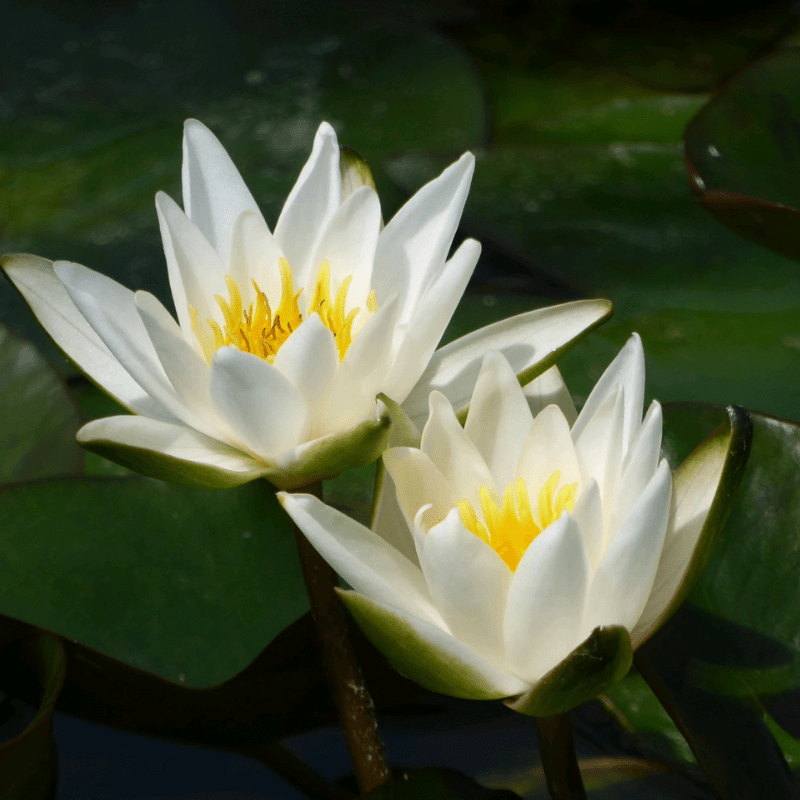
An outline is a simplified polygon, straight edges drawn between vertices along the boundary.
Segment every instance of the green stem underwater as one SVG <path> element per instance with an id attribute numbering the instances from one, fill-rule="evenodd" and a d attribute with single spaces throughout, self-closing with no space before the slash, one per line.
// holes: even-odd
<path id="1" fill-rule="evenodd" d="M 390 777 L 383 743 L 379 734 L 372 700 L 365 684 L 351 643 L 344 606 L 336 593 L 337 577 L 333 570 L 314 549 L 297 526 L 293 526 L 312 612 L 315 621 L 330 687 L 337 709 L 360 792 L 364 794 L 388 782 Z M 322 484 L 319 482 L 301 489 L 322 499 Z"/>
<path id="2" fill-rule="evenodd" d="M 569 712 L 549 717 L 537 717 L 536 722 L 542 763 L 550 796 L 555 800 L 586 800 L 586 795 L 576 755 Z"/>

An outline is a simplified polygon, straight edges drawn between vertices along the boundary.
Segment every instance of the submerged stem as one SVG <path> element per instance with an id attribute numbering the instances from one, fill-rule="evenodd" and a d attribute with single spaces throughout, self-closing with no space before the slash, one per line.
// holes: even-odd
<path id="1" fill-rule="evenodd" d="M 555 800 L 586 800 L 586 795 L 576 755 L 569 712 L 552 716 L 536 718 L 536 722 L 542 763 L 550 796 Z"/>
<path id="2" fill-rule="evenodd" d="M 360 792 L 366 793 L 388 782 L 390 775 L 383 743 L 379 734 L 372 700 L 365 684 L 351 644 L 344 607 L 336 592 L 337 580 L 335 572 L 314 549 L 296 525 L 294 530 L 308 594 L 320 642 L 330 687 L 339 715 Z M 322 499 L 322 483 L 318 482 L 302 489 Z"/>

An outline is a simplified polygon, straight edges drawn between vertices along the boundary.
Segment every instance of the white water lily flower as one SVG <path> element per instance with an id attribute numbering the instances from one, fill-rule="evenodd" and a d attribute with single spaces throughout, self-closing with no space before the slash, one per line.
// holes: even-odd
<path id="1" fill-rule="evenodd" d="M 639 337 L 634 335 L 597 383 L 579 415 L 555 367 L 522 389 L 508 362 L 496 352 L 485 356 L 463 429 L 446 397 L 435 391 L 430 394 L 430 414 L 418 448 L 396 447 L 383 453 L 404 521 L 401 531 L 382 529 L 380 516 L 374 533 L 310 496 L 279 494 L 282 504 L 315 547 L 354 590 L 341 593 L 362 628 L 400 671 L 433 690 L 470 698 L 523 697 L 515 702 L 528 714 L 552 713 L 577 702 L 562 667 L 598 629 L 615 631 L 621 653 L 583 653 L 576 680 L 593 679 L 594 695 L 623 674 L 630 664 L 630 653 L 658 626 L 681 586 L 714 498 L 727 451 L 727 441 L 710 446 L 678 473 L 675 493 L 671 471 L 661 455 L 662 418 L 659 403 L 653 402 L 643 420 L 644 357 Z M 594 675 L 592 659 L 607 671 Z M 553 698 L 536 691 L 544 684 Z"/>
<path id="2" fill-rule="evenodd" d="M 213 134 L 201 122 L 186 122 L 183 146 L 183 209 L 161 192 L 156 203 L 177 321 L 151 293 L 131 290 L 79 264 L 21 256 L 5 256 L 2 266 L 55 342 L 79 368 L 135 415 L 93 420 L 77 436 L 83 445 L 147 474 L 188 485 L 231 486 L 263 476 L 282 488 L 296 487 L 375 459 L 386 445 L 390 421 L 387 406 L 375 400 L 380 392 L 397 403 L 409 398 L 412 416 L 422 392 L 439 385 L 455 401 L 477 372 L 477 358 L 490 347 L 513 347 L 507 323 L 455 343 L 430 360 L 477 262 L 481 246 L 469 238 L 447 259 L 471 181 L 474 159 L 468 152 L 415 195 L 383 229 L 379 201 L 364 163 L 342 160 L 335 132 L 326 122 L 320 126 L 310 155 L 271 232 L 234 164 Z M 540 332 L 536 346 L 516 355 L 519 372 L 545 360 L 610 313 L 607 302 L 595 301 L 523 316 L 511 326 L 523 337 L 534 327 Z"/>

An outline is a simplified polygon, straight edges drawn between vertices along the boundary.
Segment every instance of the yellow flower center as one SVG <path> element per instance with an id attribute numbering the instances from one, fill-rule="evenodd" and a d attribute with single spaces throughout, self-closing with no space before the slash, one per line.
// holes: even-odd
<path id="1" fill-rule="evenodd" d="M 192 328 L 201 347 L 206 361 L 210 364 L 214 355 L 220 347 L 232 345 L 272 363 L 279 349 L 304 320 L 297 302 L 304 289 L 295 292 L 291 268 L 285 259 L 280 258 L 280 268 L 282 288 L 280 301 L 274 313 L 266 295 L 253 279 L 256 301 L 245 310 L 239 287 L 230 275 L 225 276 L 229 299 L 214 295 L 224 318 L 223 327 L 211 318 L 201 323 L 196 307 L 189 306 Z M 306 316 L 317 313 L 326 327 L 333 333 L 340 359 L 343 359 L 352 341 L 352 325 L 361 308 L 356 307 L 346 312 L 346 297 L 353 276 L 346 276 L 332 299 L 330 289 L 330 264 L 326 261 L 321 265 Z M 368 312 L 373 313 L 378 309 L 374 289 L 367 298 Z"/>
<path id="2" fill-rule="evenodd" d="M 526 550 L 540 532 L 559 518 L 565 509 L 571 512 L 574 507 L 577 483 L 565 486 L 556 492 L 561 475 L 560 471 L 554 471 L 539 493 L 536 521 L 524 480 L 519 478 L 506 487 L 500 507 L 495 502 L 486 486 L 479 487 L 479 493 L 483 522 L 479 518 L 472 504 L 466 499 L 458 501 L 457 505 L 464 526 L 494 549 L 511 570 L 515 571 Z"/>

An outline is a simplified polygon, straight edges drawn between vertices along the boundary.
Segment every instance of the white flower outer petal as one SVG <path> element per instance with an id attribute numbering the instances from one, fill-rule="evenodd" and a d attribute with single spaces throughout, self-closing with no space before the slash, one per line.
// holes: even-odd
<path id="1" fill-rule="evenodd" d="M 571 428 L 577 419 L 577 414 L 574 403 L 557 366 L 554 365 L 524 386 L 523 391 L 528 403 L 531 414 L 535 417 L 546 407 L 550 405 L 558 406 Z"/>
<path id="2" fill-rule="evenodd" d="M 502 489 L 514 480 L 519 456 L 533 421 L 527 402 L 516 376 L 505 358 L 494 350 L 486 355 L 474 390 L 464 430 L 480 452 L 490 471 L 498 488 Z M 572 445 L 567 425 L 567 438 Z"/>
<path id="3" fill-rule="evenodd" d="M 313 277 L 311 259 L 318 241 L 341 201 L 341 180 L 339 166 L 339 148 L 335 131 L 324 121 L 317 130 L 311 153 L 286 201 L 274 230 L 275 239 L 291 267 L 297 286 L 305 286 Z"/>
<path id="4" fill-rule="evenodd" d="M 441 629 L 401 610 L 358 593 L 339 590 L 339 594 L 365 633 L 387 657 L 397 670 L 429 690 L 467 699 L 496 699 L 522 694 L 531 687 L 528 683 L 484 658 L 465 644 Z"/>
<path id="5" fill-rule="evenodd" d="M 504 621 L 504 637 L 506 649 L 506 662 L 515 674 L 532 683 L 537 681 L 575 648 L 581 641 L 579 636 L 589 575 L 589 564 L 581 533 L 576 522 L 565 511 L 559 519 L 537 536 L 524 554 L 513 577 L 508 595 Z"/>
<path id="6" fill-rule="evenodd" d="M 493 478 L 479 451 L 461 427 L 447 399 L 437 391 L 430 394 L 430 413 L 428 421 L 423 431 L 420 448 L 428 457 L 451 486 L 459 499 L 466 499 L 474 505 L 479 502 L 478 488 L 483 485 L 497 493 Z"/>
<path id="7" fill-rule="evenodd" d="M 630 445 L 639 428 L 642 418 L 645 375 L 644 353 L 639 335 L 634 332 L 620 352 L 601 376 L 587 399 L 573 427 L 573 436 L 577 441 L 599 407 L 606 401 L 607 397 L 616 391 L 616 386 L 621 386 L 624 390 L 624 405 L 622 435 L 622 457 L 626 456 Z"/>
<path id="8" fill-rule="evenodd" d="M 604 533 L 604 518 L 599 489 L 597 483 L 594 479 L 590 479 L 588 483 L 584 486 L 576 502 L 573 510 L 570 514 L 579 526 L 586 546 L 587 554 L 592 571 L 596 570 L 602 558 L 605 538 Z"/>
<path id="9" fill-rule="evenodd" d="M 489 660 L 502 665 L 504 658 L 503 629 L 502 624 L 508 590 L 513 574 L 494 549 L 464 527 L 457 508 L 453 508 L 444 521 L 429 530 L 424 548 L 419 555 L 421 567 L 434 603 L 453 635 Z"/>
<path id="10" fill-rule="evenodd" d="M 460 159 L 443 171 L 441 175 L 421 188 L 395 215 L 380 234 L 376 252 L 372 286 L 375 290 L 379 304 L 399 291 L 401 323 L 409 322 L 418 302 L 444 264 L 459 222 L 474 170 L 474 158 L 471 153 L 465 153 Z"/>
<path id="11" fill-rule="evenodd" d="M 229 155 L 213 133 L 198 120 L 188 119 L 184 124 L 182 176 L 183 201 L 186 214 L 218 254 L 223 264 L 228 264 L 231 247 L 231 235 L 236 218 L 245 210 L 254 214 L 266 225 L 257 204 Z"/>
<path id="12" fill-rule="evenodd" d="M 611 538 L 601 562 L 593 577 L 589 589 L 582 631 L 584 638 L 598 625 L 621 625 L 631 631 L 640 617 L 650 595 L 663 548 L 670 510 L 672 479 L 666 460 L 662 460 L 656 472 L 619 528 L 611 533 Z"/>
<path id="13" fill-rule="evenodd" d="M 130 411 L 164 421 L 175 421 L 175 417 L 145 391 L 124 368 L 73 303 L 63 283 L 56 275 L 53 262 L 39 257 L 25 254 L 15 254 L 2 257 L 2 268 L 30 306 L 40 323 L 69 360 L 94 382 Z"/>
<path id="14" fill-rule="evenodd" d="M 267 362 L 251 354 L 240 351 L 232 347 L 222 347 L 215 355 L 211 366 L 210 393 L 213 405 L 220 416 L 230 427 L 246 447 L 263 459 L 269 461 L 305 440 L 309 422 L 308 407 L 300 394 L 285 376 Z"/>
<path id="15" fill-rule="evenodd" d="M 420 570 L 397 551 L 374 533 L 350 518 L 310 495 L 279 492 L 277 496 L 281 504 L 312 545 L 339 575 L 357 591 L 426 621 L 442 629 L 447 629 L 439 613 L 432 604 L 426 583 Z"/>
<path id="16" fill-rule="evenodd" d="M 403 408 L 419 428 L 424 425 L 428 410 L 428 396 L 433 389 L 438 390 L 448 397 L 456 412 L 460 413 L 468 406 L 484 355 L 491 350 L 500 351 L 509 362 L 513 371 L 526 382 L 537 365 L 550 361 L 575 339 L 610 315 L 611 303 L 604 300 L 585 300 L 537 310 L 506 319 L 475 331 L 448 344 L 436 351 L 415 386 L 403 402 Z"/>

